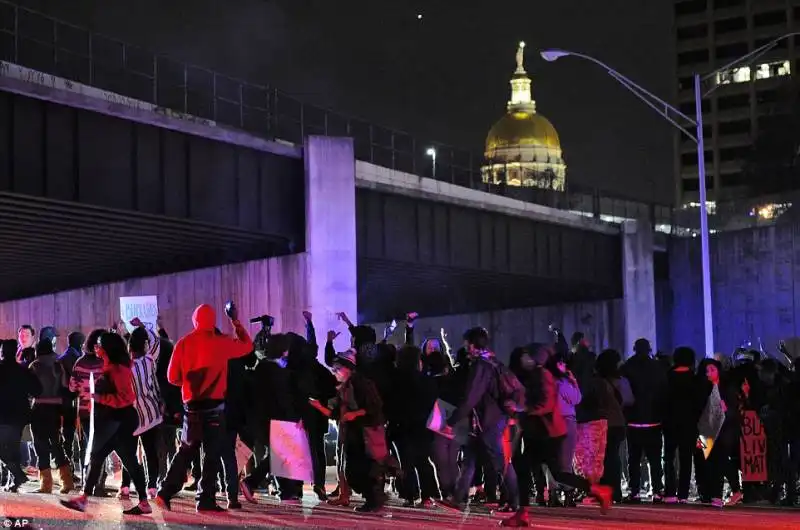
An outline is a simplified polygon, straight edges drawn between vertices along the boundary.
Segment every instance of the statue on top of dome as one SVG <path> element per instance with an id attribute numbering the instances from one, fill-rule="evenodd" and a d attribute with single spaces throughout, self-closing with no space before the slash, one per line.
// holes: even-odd
<path id="1" fill-rule="evenodd" d="M 525 43 L 520 41 L 516 55 L 517 73 L 525 73 L 524 66 L 524 53 Z"/>

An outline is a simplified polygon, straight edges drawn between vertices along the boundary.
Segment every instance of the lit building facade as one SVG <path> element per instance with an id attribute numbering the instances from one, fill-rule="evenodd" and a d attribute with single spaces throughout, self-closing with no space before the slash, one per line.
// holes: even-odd
<path id="1" fill-rule="evenodd" d="M 487 136 L 485 148 L 485 163 L 482 169 L 483 182 L 513 186 L 532 187 L 561 191 L 565 189 L 566 175 L 566 166 L 563 159 L 561 146 L 558 134 L 550 121 L 536 111 L 536 103 L 532 98 L 531 81 L 524 68 L 524 43 L 520 43 L 516 56 L 517 67 L 510 82 L 511 86 L 511 98 L 507 105 L 507 112 L 490 130 Z"/>
<path id="2" fill-rule="evenodd" d="M 702 100 L 708 201 L 717 201 L 740 197 L 747 191 L 744 165 L 760 128 L 768 117 L 790 111 L 795 96 L 790 89 L 798 64 L 800 39 L 795 36 L 782 40 L 770 51 L 754 59 L 752 63 L 721 71 L 708 80 L 704 90 L 714 89 L 713 93 Z M 675 97 L 682 112 L 691 117 L 696 115 L 692 74 L 707 75 L 785 34 L 800 31 L 800 0 L 674 0 L 674 22 L 677 82 L 675 86 Z M 699 187 L 696 145 L 691 139 L 675 135 L 676 204 L 693 205 L 699 200 Z"/>

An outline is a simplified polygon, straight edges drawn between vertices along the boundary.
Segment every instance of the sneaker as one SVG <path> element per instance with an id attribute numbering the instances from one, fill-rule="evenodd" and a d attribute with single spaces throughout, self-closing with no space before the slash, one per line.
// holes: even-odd
<path id="1" fill-rule="evenodd" d="M 153 500 L 155 499 L 157 495 L 157 491 L 156 488 L 148 488 L 147 493 L 147 494 L 149 500 Z"/>
<path id="2" fill-rule="evenodd" d="M 412 500 L 405 500 L 401 506 L 404 508 L 411 508 L 415 507 L 415 502 Z"/>
<path id="3" fill-rule="evenodd" d="M 664 502 L 664 500 L 662 496 L 658 494 L 653 494 L 652 499 L 652 503 L 655 504 L 660 504 Z"/>
<path id="4" fill-rule="evenodd" d="M 350 507 L 350 498 L 347 494 L 343 496 L 341 495 L 327 501 L 327 504 L 331 506 L 346 507 Z"/>
<path id="5" fill-rule="evenodd" d="M 743 494 L 740 492 L 734 492 L 729 498 L 725 504 L 727 506 L 735 506 L 743 503 Z"/>
<path id="6" fill-rule="evenodd" d="M 87 500 L 85 496 L 80 496 L 70 500 L 60 500 L 61 505 L 69 509 L 80 512 L 85 512 L 87 505 Z"/>
<path id="7" fill-rule="evenodd" d="M 128 500 L 130 497 L 130 488 L 128 487 L 121 487 L 118 492 L 117 497 L 119 499 L 124 500 Z"/>
<path id="8" fill-rule="evenodd" d="M 678 504 L 679 501 L 677 497 L 672 496 L 664 498 L 663 502 L 666 504 L 671 505 Z"/>
<path id="9" fill-rule="evenodd" d="M 435 508 L 436 504 L 432 499 L 428 498 L 426 499 L 422 499 L 421 503 L 420 503 L 419 507 L 423 509 L 430 509 Z"/>
<path id="10" fill-rule="evenodd" d="M 147 515 L 152 514 L 152 509 L 150 505 L 147 501 L 140 501 L 138 504 L 127 510 L 123 510 L 123 515 L 129 515 L 136 516 Z"/>
<path id="11" fill-rule="evenodd" d="M 716 508 L 723 508 L 724 504 L 722 500 L 723 499 L 715 498 L 713 499 L 712 500 L 711 505 Z"/>
<path id="12" fill-rule="evenodd" d="M 237 500 L 230 501 L 230 499 L 227 504 L 227 509 L 230 510 L 240 510 L 243 508 L 241 503 Z"/>
<path id="13" fill-rule="evenodd" d="M 368 514 L 378 514 L 382 513 L 384 509 L 384 505 L 378 504 L 366 503 L 354 509 L 355 513 Z"/>
<path id="14" fill-rule="evenodd" d="M 528 511 L 524 508 L 517 510 L 515 514 L 509 518 L 505 519 L 500 522 L 500 527 L 529 527 L 530 525 Z"/>
<path id="15" fill-rule="evenodd" d="M 600 485 L 593 485 L 591 488 L 591 495 L 599 502 L 602 513 L 606 513 L 610 509 L 612 502 L 613 490 L 610 486 Z"/>

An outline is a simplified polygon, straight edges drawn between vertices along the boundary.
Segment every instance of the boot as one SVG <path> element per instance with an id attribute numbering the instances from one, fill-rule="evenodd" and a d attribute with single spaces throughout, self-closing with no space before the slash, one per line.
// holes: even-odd
<path id="1" fill-rule="evenodd" d="M 75 488 L 72 472 L 69 466 L 63 465 L 58 469 L 61 486 L 59 493 L 63 495 L 63 494 L 67 494 Z"/>
<path id="2" fill-rule="evenodd" d="M 52 471 L 48 468 L 39 471 L 39 476 L 40 488 L 35 493 L 51 494 L 53 487 L 53 482 Z"/>

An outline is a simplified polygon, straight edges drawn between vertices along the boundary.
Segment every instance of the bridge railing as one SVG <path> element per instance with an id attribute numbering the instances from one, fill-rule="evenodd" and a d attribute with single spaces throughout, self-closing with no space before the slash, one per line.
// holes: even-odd
<path id="1" fill-rule="evenodd" d="M 675 212 L 667 205 L 652 204 L 603 192 L 597 189 L 569 184 L 566 192 L 492 185 L 482 182 L 480 168 L 483 158 L 482 153 L 417 138 L 407 133 L 305 103 L 273 87 L 252 83 L 203 68 L 186 64 L 146 49 L 104 36 L 4 0 L 0 0 L 0 59 L 173 110 L 244 130 L 259 136 L 301 144 L 306 135 L 350 136 L 354 138 L 356 158 L 374 164 L 467 187 L 616 222 L 626 218 L 648 218 L 660 232 L 681 234 L 691 227 L 678 228 Z M 436 150 L 435 170 L 432 158 L 425 153 L 431 148 Z"/>

